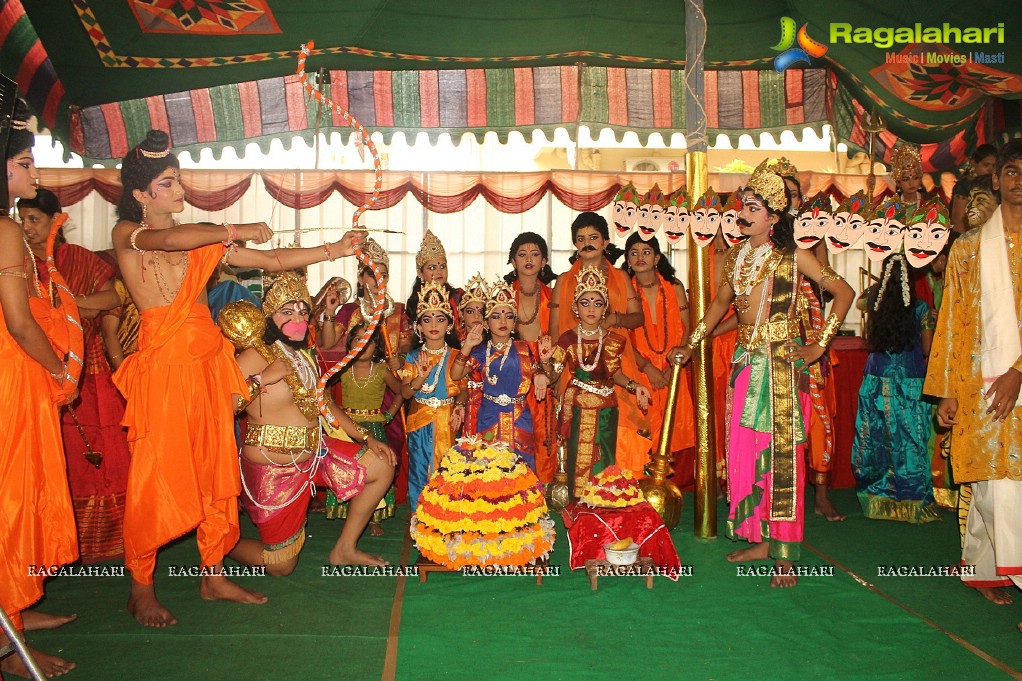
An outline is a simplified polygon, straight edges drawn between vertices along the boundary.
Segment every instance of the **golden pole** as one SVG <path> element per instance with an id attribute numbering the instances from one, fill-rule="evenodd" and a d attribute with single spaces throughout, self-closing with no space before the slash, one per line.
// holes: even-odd
<path id="1" fill-rule="evenodd" d="M 695 536 L 702 538 L 715 538 L 717 534 L 717 489 L 713 383 L 712 376 L 712 339 L 708 338 L 694 348 L 693 359 L 697 442 L 695 492 Z M 690 242 L 688 249 L 689 283 L 689 302 L 692 320 L 702 320 L 710 303 L 710 249 L 697 247 Z M 687 187 L 689 196 L 698 197 L 704 193 L 708 184 L 707 165 L 707 155 L 705 151 L 689 151 L 686 156 Z"/>

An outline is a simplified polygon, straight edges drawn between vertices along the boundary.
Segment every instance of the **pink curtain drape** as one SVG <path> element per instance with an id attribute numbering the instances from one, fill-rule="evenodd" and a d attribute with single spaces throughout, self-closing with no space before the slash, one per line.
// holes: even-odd
<path id="1" fill-rule="evenodd" d="M 526 212 L 538 204 L 548 192 L 573 211 L 597 210 L 609 204 L 622 186 L 631 181 L 641 193 L 647 191 L 656 183 L 664 193 L 670 193 L 684 185 L 684 173 L 614 173 L 559 170 L 555 171 L 515 173 L 384 172 L 374 209 L 383 210 L 397 205 L 409 192 L 431 212 L 446 214 L 461 212 L 480 196 L 496 210 L 512 214 Z M 264 171 L 259 173 L 265 189 L 273 198 L 289 208 L 310 208 L 323 204 L 335 191 L 356 207 L 368 203 L 377 181 L 372 171 L 306 170 L 302 171 Z M 181 175 L 187 202 L 203 210 L 219 211 L 237 202 L 248 190 L 256 173 L 251 171 L 182 170 Z M 40 184 L 56 193 L 64 206 L 74 205 L 96 190 L 109 203 L 116 203 L 121 192 L 118 169 L 54 169 L 40 169 Z M 801 173 L 803 191 L 809 196 L 822 191 L 837 201 L 866 187 L 866 176 L 817 173 Z M 722 194 L 742 186 L 745 175 L 710 173 L 709 184 Z M 878 178 L 874 199 L 892 195 L 892 187 L 882 178 Z"/>

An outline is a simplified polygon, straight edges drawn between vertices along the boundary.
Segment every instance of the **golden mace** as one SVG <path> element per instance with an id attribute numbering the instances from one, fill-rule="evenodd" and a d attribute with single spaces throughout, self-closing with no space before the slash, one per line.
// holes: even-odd
<path id="1" fill-rule="evenodd" d="M 659 514 L 668 530 L 673 530 L 678 524 L 683 507 L 683 499 L 681 491 L 674 482 L 667 479 L 673 470 L 673 454 L 671 450 L 671 439 L 677 405 L 677 399 L 682 373 L 682 366 L 673 363 L 664 420 L 661 429 L 659 442 L 655 452 L 652 456 L 652 464 L 649 470 L 649 476 L 641 480 L 639 484 L 646 499 Z"/>

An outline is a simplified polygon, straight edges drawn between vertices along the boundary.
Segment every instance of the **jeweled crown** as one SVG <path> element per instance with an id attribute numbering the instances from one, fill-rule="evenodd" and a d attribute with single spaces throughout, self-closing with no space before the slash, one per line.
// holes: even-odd
<path id="1" fill-rule="evenodd" d="M 600 294 L 605 300 L 609 299 L 606 275 L 598 265 L 589 265 L 582 267 L 578 275 L 573 300 L 577 301 L 583 294 L 590 292 L 595 292 Z"/>
<path id="2" fill-rule="evenodd" d="M 503 280 L 497 280 L 490 288 L 485 310 L 487 317 L 495 310 L 500 307 L 509 307 L 517 314 L 517 308 L 514 290 L 512 286 Z"/>
<path id="3" fill-rule="evenodd" d="M 436 281 L 430 281 L 423 284 L 419 292 L 419 299 L 416 310 L 416 314 L 417 318 L 422 316 L 428 312 L 441 312 L 449 317 L 453 318 L 453 312 L 449 300 L 448 293 L 444 285 Z"/>
<path id="4" fill-rule="evenodd" d="M 275 313 L 288 303 L 296 301 L 305 303 L 312 310 L 312 302 L 305 279 L 301 274 L 293 271 L 285 271 L 276 276 L 274 282 L 265 295 L 262 306 L 262 310 L 265 315 L 269 316 Z"/>
<path id="5" fill-rule="evenodd" d="M 384 248 L 376 241 L 370 237 L 365 240 L 361 250 L 377 265 L 385 265 L 389 270 L 389 256 Z"/>
<path id="6" fill-rule="evenodd" d="M 752 191 L 766 202 L 769 208 L 779 213 L 784 211 L 788 204 L 787 194 L 783 178 L 770 168 L 771 159 L 766 159 L 755 170 L 749 179 L 745 188 Z"/>
<path id="7" fill-rule="evenodd" d="M 916 176 L 921 176 L 923 171 L 919 149 L 913 145 L 909 144 L 901 144 L 894 149 L 891 156 L 892 174 L 896 181 L 900 181 L 906 178 Z"/>
<path id="8" fill-rule="evenodd" d="M 465 287 L 462 295 L 458 304 L 458 309 L 464 309 L 470 304 L 475 303 L 486 304 L 489 296 L 489 289 L 486 281 L 479 272 L 470 278 Z"/>
<path id="9" fill-rule="evenodd" d="M 447 258 L 445 250 L 438 237 L 432 233 L 432 231 L 427 229 L 424 235 L 418 252 L 416 256 L 416 266 L 420 272 L 427 262 L 437 260 L 446 262 Z"/>

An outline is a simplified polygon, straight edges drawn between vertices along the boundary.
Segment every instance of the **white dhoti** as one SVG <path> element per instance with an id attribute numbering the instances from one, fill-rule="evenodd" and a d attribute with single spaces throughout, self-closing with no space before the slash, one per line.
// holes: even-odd
<path id="1" fill-rule="evenodd" d="M 967 520 L 962 558 L 963 567 L 976 567 L 973 575 L 962 575 L 962 582 L 973 587 L 995 587 L 1015 584 L 1022 588 L 1022 482 L 1008 479 L 972 482 L 972 498 Z"/>

